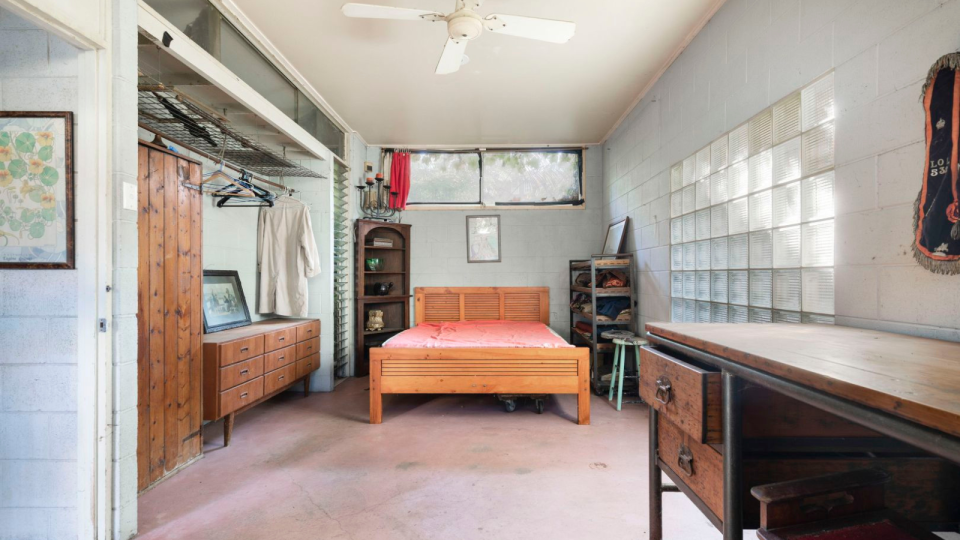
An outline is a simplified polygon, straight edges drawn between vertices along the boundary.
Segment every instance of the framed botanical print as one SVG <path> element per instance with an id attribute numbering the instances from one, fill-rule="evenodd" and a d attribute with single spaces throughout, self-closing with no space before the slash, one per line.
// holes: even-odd
<path id="1" fill-rule="evenodd" d="M 250 325 L 251 321 L 238 273 L 237 271 L 203 270 L 202 302 L 204 325 L 204 333 L 212 333 L 233 328 Z"/>
<path id="2" fill-rule="evenodd" d="M 495 214 L 490 216 L 467 216 L 467 239 L 468 263 L 485 263 L 501 261 L 500 240 L 500 216 Z"/>
<path id="3" fill-rule="evenodd" d="M 626 217 L 609 225 L 605 239 L 602 255 L 615 255 L 621 253 L 623 250 L 626 237 L 626 229 L 629 218 Z"/>
<path id="4" fill-rule="evenodd" d="M 73 114 L 69 112 L 0 112 L 0 269 L 75 269 L 75 251 L 73 147 Z"/>

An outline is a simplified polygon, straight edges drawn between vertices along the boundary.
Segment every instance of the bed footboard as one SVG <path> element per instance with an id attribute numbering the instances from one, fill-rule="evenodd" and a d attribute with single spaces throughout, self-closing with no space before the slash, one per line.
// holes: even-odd
<path id="1" fill-rule="evenodd" d="M 371 348 L 370 353 L 370 424 L 382 423 L 382 394 L 578 394 L 578 424 L 588 425 L 590 420 L 589 350 L 585 348 L 538 349 L 534 348 L 499 349 L 431 349 Z"/>

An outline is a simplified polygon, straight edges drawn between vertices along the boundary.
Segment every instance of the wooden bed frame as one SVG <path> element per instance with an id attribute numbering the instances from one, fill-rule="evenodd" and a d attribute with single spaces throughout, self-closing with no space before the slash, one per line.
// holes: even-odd
<path id="1" fill-rule="evenodd" d="M 585 348 L 460 348 L 438 349 L 414 348 L 370 348 L 370 424 L 382 423 L 382 394 L 578 394 L 578 425 L 589 425 L 590 418 L 589 350 Z M 479 320 L 536 321 L 549 325 L 549 287 L 466 287 L 462 288 L 415 288 L 415 320 L 417 324 L 425 323 Z"/>

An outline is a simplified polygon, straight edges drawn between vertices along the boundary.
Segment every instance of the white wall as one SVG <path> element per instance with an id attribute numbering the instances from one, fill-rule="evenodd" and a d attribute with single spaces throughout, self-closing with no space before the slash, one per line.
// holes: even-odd
<path id="1" fill-rule="evenodd" d="M 586 207 L 582 209 L 512 209 L 436 211 L 430 210 L 410 210 L 402 213 L 402 223 L 412 224 L 411 287 L 461 286 L 546 286 L 550 288 L 551 327 L 562 336 L 569 338 L 570 328 L 569 261 L 601 252 L 603 236 L 599 231 L 602 205 L 601 192 L 602 156 L 600 147 L 589 147 L 584 156 L 584 182 Z M 502 263 L 467 264 L 466 233 L 466 219 L 467 215 L 500 215 Z M 379 164 L 379 148 L 374 148 L 375 159 L 367 158 Z"/>
<path id="2" fill-rule="evenodd" d="M 795 90 L 834 68 L 836 81 L 836 323 L 960 341 L 960 302 L 943 300 L 960 296 L 960 277 L 939 276 L 923 270 L 913 260 L 909 250 L 912 237 L 912 205 L 922 184 L 924 117 L 920 102 L 921 87 L 930 65 L 942 55 L 960 49 L 960 0 L 728 0 L 604 145 L 604 224 L 627 214 L 634 224 L 626 242 L 638 256 L 642 322 L 669 320 L 669 167 Z"/>
<path id="3" fill-rule="evenodd" d="M 77 535 L 77 309 L 77 270 L 5 270 L 0 272 L 0 438 L 0 538 L 69 538 Z M 78 49 L 6 11 L 0 11 L 0 109 L 7 111 L 19 110 L 78 111 Z"/>

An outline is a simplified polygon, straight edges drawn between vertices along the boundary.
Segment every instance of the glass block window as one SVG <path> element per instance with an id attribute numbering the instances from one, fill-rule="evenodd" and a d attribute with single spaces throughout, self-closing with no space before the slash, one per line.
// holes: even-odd
<path id="1" fill-rule="evenodd" d="M 831 73 L 788 97 L 671 167 L 671 317 L 674 322 L 733 322 L 834 323 L 834 77 Z"/>

